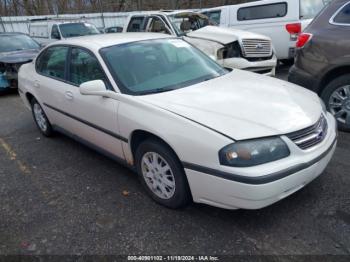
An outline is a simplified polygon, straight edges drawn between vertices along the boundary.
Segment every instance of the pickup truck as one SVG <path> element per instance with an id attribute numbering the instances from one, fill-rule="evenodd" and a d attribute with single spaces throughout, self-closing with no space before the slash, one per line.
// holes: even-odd
<path id="1" fill-rule="evenodd" d="M 164 11 L 160 12 L 145 12 L 138 14 L 133 14 L 129 16 L 122 32 L 150 32 L 163 33 L 182 38 L 208 55 L 224 67 L 232 69 L 234 68 L 247 70 L 266 75 L 274 76 L 277 63 L 277 59 L 275 55 L 271 40 L 269 37 L 250 32 L 227 28 L 221 28 L 217 26 L 215 22 L 211 20 L 206 16 L 202 14 L 190 11 L 175 11 L 169 12 Z"/>
<path id="2" fill-rule="evenodd" d="M 74 22 L 70 21 L 60 21 L 41 19 L 32 20 L 29 25 L 29 35 L 38 42 L 43 45 L 45 45 L 54 41 L 61 40 L 73 37 L 89 35 L 100 34 L 100 31 L 92 24 L 84 22 L 78 21 Z"/>

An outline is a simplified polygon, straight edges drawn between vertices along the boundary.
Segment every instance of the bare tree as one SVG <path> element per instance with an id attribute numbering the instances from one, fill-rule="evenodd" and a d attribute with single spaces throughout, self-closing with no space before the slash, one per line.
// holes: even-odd
<path id="1" fill-rule="evenodd" d="M 177 9 L 198 8 L 201 6 L 202 8 L 237 3 L 253 1 L 251 0 L 166 0 L 90 0 L 0 0 L 0 16 L 39 15 L 59 14 L 70 13 L 105 12 L 119 12 L 124 11 L 147 10 L 172 9 Z"/>

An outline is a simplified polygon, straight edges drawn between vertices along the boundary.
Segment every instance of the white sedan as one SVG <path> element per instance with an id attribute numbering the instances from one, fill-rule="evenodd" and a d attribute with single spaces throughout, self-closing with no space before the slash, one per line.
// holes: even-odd
<path id="1" fill-rule="evenodd" d="M 103 35 L 77 38 L 56 42 L 46 47 L 33 62 L 22 66 L 19 73 L 19 92 L 25 104 L 32 110 L 35 122 L 42 133 L 48 137 L 55 131 L 62 132 L 125 164 L 137 172 L 147 192 L 156 202 L 171 208 L 181 207 L 192 201 L 230 209 L 244 208 L 255 209 L 265 207 L 297 191 L 322 173 L 333 155 L 337 142 L 336 123 L 315 94 L 298 86 L 279 80 L 240 70 L 228 71 L 183 40 L 159 34 L 137 33 L 133 34 Z"/>

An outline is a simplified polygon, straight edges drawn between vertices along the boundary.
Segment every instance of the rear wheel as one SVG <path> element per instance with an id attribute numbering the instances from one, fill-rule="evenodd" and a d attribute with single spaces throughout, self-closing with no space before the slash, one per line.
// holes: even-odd
<path id="1" fill-rule="evenodd" d="M 135 157 L 138 174 L 142 184 L 153 200 L 160 204 L 170 208 L 178 208 L 186 206 L 191 201 L 191 196 L 184 170 L 177 157 L 170 148 L 160 141 L 156 139 L 149 139 L 140 144 L 136 151 Z"/>
<path id="2" fill-rule="evenodd" d="M 31 101 L 31 105 L 33 117 L 36 124 L 42 134 L 49 137 L 50 136 L 51 136 L 53 132 L 52 127 L 44 111 L 41 106 L 35 98 L 34 97 Z"/>
<path id="3" fill-rule="evenodd" d="M 339 77 L 330 82 L 325 88 L 322 93 L 321 96 L 327 106 L 327 109 L 333 114 L 336 119 L 338 123 L 339 129 L 345 131 L 350 132 L 350 73 Z"/>

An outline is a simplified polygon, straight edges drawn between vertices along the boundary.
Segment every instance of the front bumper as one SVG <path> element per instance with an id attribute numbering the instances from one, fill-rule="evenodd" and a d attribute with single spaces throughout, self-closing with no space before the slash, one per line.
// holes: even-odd
<path id="1" fill-rule="evenodd" d="M 334 118 L 329 115 L 328 118 L 330 128 L 326 139 L 314 148 L 306 151 L 310 152 L 301 152 L 299 156 L 290 156 L 288 161 L 295 164 L 279 165 L 283 170 L 279 172 L 275 172 L 276 163 L 272 162 L 264 166 L 261 170 L 269 169 L 273 170 L 269 175 L 255 176 L 254 177 L 241 175 L 232 180 L 224 176 L 227 172 L 212 173 L 202 169 L 184 165 L 187 177 L 191 190 L 194 202 L 201 203 L 228 209 L 257 209 L 265 207 L 274 203 L 288 196 L 302 188 L 321 174 L 324 170 L 333 156 L 336 146 L 336 124 Z M 302 149 L 291 148 L 292 153 L 296 150 Z"/>
<path id="2" fill-rule="evenodd" d="M 269 76 L 275 76 L 275 71 L 277 64 L 277 59 L 275 55 L 273 55 L 271 59 L 259 61 L 250 61 L 244 58 L 232 58 L 220 60 L 218 61 L 223 67 L 235 69 L 240 69 L 258 73 Z"/>

